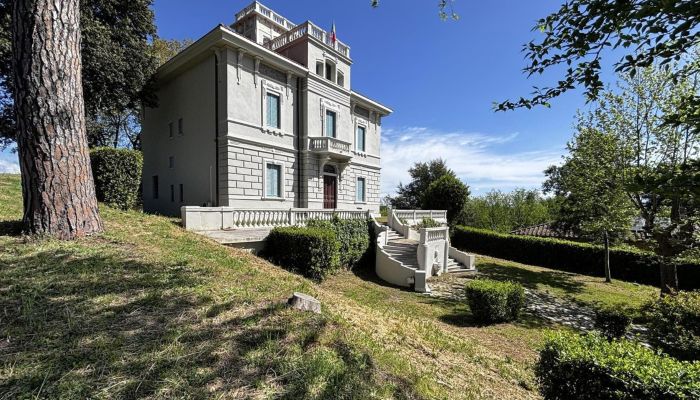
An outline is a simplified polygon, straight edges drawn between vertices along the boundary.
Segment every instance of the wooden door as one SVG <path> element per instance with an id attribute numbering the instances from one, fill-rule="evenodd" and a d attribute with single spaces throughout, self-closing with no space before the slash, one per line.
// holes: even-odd
<path id="1" fill-rule="evenodd" d="M 337 177 L 334 176 L 324 175 L 324 208 L 329 209 L 336 209 Z"/>

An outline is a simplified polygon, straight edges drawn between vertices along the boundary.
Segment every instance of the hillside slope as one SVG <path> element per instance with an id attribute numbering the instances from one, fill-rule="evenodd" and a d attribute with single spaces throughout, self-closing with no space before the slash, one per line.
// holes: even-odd
<path id="1" fill-rule="evenodd" d="M 20 237 L 18 231 L 22 203 L 19 176 L 0 174 L 0 398 L 293 398 L 538 398 L 531 367 L 547 326 L 531 316 L 516 324 L 479 327 L 470 322 L 468 310 L 459 302 L 432 298 L 380 284 L 371 273 L 343 273 L 319 285 L 238 250 L 227 248 L 179 228 L 179 220 L 100 207 L 107 231 L 101 235 L 72 242 Z M 315 295 L 324 303 L 322 316 L 289 311 L 283 303 L 294 290 Z"/>

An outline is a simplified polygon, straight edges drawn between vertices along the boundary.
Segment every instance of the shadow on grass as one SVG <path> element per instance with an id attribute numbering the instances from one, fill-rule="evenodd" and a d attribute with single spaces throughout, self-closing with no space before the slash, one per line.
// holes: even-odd
<path id="1" fill-rule="evenodd" d="M 315 398 L 360 398 L 388 385 L 389 395 L 411 398 L 410 384 L 396 377 L 388 377 L 378 372 L 369 356 L 348 346 L 342 339 L 342 331 L 319 315 L 295 312 L 280 304 L 251 304 L 214 291 L 210 269 L 192 267 L 186 263 L 146 263 L 106 248 L 101 254 L 92 248 L 62 244 L 48 251 L 41 245 L 21 250 L 20 256 L 0 257 L 0 374 L 0 397 L 81 398 L 96 397 L 119 398 L 162 397 L 171 398 L 204 398 L 214 396 L 245 398 L 275 392 L 275 397 L 304 398 L 313 393 Z M 318 341 L 322 335 L 339 336 L 329 345 Z"/>
<path id="2" fill-rule="evenodd" d="M 5 220 L 0 222 L 0 236 L 17 236 L 21 235 L 23 226 L 21 220 Z"/>
<path id="3" fill-rule="evenodd" d="M 559 271 L 533 271 L 509 265 L 506 266 L 493 263 L 478 264 L 479 276 L 501 281 L 509 280 L 517 282 L 530 289 L 536 289 L 538 284 L 546 285 L 552 287 L 562 289 L 568 294 L 574 294 L 582 292 L 585 285 L 581 282 L 577 282 L 573 278 L 576 274 Z"/>

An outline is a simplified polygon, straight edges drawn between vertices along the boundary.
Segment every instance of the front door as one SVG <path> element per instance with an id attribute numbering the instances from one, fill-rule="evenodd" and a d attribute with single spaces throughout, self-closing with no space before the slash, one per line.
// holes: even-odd
<path id="1" fill-rule="evenodd" d="M 337 204 L 336 205 L 337 176 L 324 175 L 324 208 L 329 209 L 335 209 Z"/>

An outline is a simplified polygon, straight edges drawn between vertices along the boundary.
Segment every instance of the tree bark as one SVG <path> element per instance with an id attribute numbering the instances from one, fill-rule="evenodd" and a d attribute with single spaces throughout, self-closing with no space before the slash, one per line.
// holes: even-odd
<path id="1" fill-rule="evenodd" d="M 610 259 L 609 240 L 609 236 L 607 231 L 608 230 L 604 231 L 604 250 L 605 252 L 604 259 L 605 276 L 607 284 L 612 282 L 610 266 Z"/>
<path id="2" fill-rule="evenodd" d="M 67 240 L 102 231 L 102 223 L 99 216 L 88 150 L 81 76 L 81 66 L 79 14 L 79 0 L 13 0 L 13 71 L 15 82 L 14 102 L 18 121 L 18 146 L 24 206 L 23 222 L 27 233 L 51 236 Z"/>

